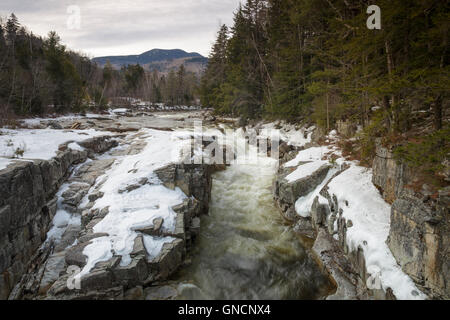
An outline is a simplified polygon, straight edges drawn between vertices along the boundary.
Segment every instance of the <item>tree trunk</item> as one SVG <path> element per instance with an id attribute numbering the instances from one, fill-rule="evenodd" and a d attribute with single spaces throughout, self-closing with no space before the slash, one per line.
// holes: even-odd
<path id="1" fill-rule="evenodd" d="M 395 105 L 396 103 L 394 94 L 392 94 L 390 103 L 386 103 L 386 96 L 385 99 L 385 105 L 390 105 L 390 109 L 394 108 L 394 110 L 389 110 L 390 114 L 389 115 L 390 119 L 389 124 L 389 130 L 392 132 L 395 126 L 392 124 L 396 124 L 398 120 L 397 112 L 396 109 L 397 109 Z M 394 69 L 393 62 L 390 47 L 388 40 L 386 40 L 385 43 L 385 48 L 386 52 L 387 64 L 389 81 L 392 85 L 393 80 L 392 79 L 393 67 Z"/>
<path id="2" fill-rule="evenodd" d="M 439 130 L 442 129 L 442 105 L 442 95 L 439 95 L 435 101 L 433 105 L 434 113 L 434 124 L 435 130 Z"/>
<path id="3" fill-rule="evenodd" d="M 326 95 L 326 105 L 327 121 L 327 133 L 330 129 L 330 125 L 329 108 L 329 91 L 328 93 L 329 80 L 327 80 Z"/>

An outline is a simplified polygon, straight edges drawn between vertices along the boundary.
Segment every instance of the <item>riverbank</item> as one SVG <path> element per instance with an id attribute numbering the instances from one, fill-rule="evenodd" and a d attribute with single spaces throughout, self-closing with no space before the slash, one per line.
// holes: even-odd
<path id="1" fill-rule="evenodd" d="M 322 138 L 315 127 L 300 127 L 283 123 L 258 123 L 240 129 L 238 119 L 218 119 L 202 111 L 185 112 L 122 114 L 112 116 L 30 120 L 35 129 L 3 129 L 2 141 L 20 145 L 22 139 L 35 142 L 19 159 L 8 159 L 0 176 L 18 166 L 36 163 L 35 157 L 43 157 L 41 167 L 62 162 L 50 157 L 55 153 L 57 158 L 66 153 L 84 155 L 66 163 L 50 193 L 44 195 L 51 213 L 48 219 L 38 223 L 41 232 L 26 256 L 3 251 L 2 256 L 4 298 L 21 299 L 236 299 L 339 299 L 420 299 L 445 295 L 445 272 L 430 268 L 430 262 L 446 260 L 423 260 L 429 273 L 444 278 L 444 282 L 436 282 L 428 277 L 424 285 L 418 281 L 420 266 L 405 269 L 401 259 L 407 259 L 402 250 L 399 213 L 406 214 L 397 203 L 392 206 L 382 198 L 392 197 L 385 168 L 394 166 L 375 161 L 373 172 L 342 156 L 338 143 L 342 139 L 336 131 Z M 420 242 L 413 242 L 430 259 L 435 248 L 442 245 L 439 235 L 433 238 L 427 237 L 426 250 L 420 248 Z M 12 247 L 18 248 L 20 243 L 28 244 L 27 233 L 12 238 Z M 25 206 L 28 215 L 41 219 L 43 209 Z M 57 144 L 39 145 L 46 142 L 45 135 L 58 137 Z M 211 142 L 217 146 L 214 156 L 205 158 Z M 96 143 L 95 136 L 105 136 L 106 145 Z M 196 128 L 200 121 L 205 125 L 200 135 Z M 274 137 L 281 138 L 279 148 L 271 141 Z M 400 194 L 400 187 L 395 187 L 399 200 L 406 201 Z M 384 191 L 381 195 L 371 180 Z M 439 233 L 443 224 L 434 223 Z M 18 204 L 22 195 L 14 192 Z M 396 228 L 390 227 L 393 215 Z M 2 214 L 10 210 L 2 205 Z M 195 165 L 197 156 L 204 160 Z M 5 188 L 11 188 L 7 178 Z M 22 268 L 16 268 L 20 258 Z M 95 138 L 84 140 L 90 134 Z"/>
<path id="2" fill-rule="evenodd" d="M 436 200 L 428 203 L 420 200 L 426 198 L 422 192 L 413 192 L 405 181 L 411 178 L 404 164 L 396 162 L 379 143 L 377 147 L 377 154 L 388 156 L 375 159 L 373 169 L 360 166 L 359 162 L 344 157 L 338 146 L 346 140 L 335 131 L 322 138 L 322 144 L 316 144 L 297 152 L 294 158 L 281 165 L 274 188 L 274 195 L 284 217 L 292 223 L 297 232 L 314 243 L 312 249 L 323 268 L 337 284 L 337 292 L 328 299 L 445 299 L 448 295 L 446 266 L 449 262 L 436 248 L 445 249 L 448 238 L 448 219 L 444 219 L 449 197 L 448 191 L 442 190 Z M 431 217 L 442 217 L 435 220 Z"/>

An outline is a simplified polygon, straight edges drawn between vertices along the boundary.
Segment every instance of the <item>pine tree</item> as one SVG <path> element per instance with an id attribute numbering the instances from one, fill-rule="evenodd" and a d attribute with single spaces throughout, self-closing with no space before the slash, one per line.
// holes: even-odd
<path id="1" fill-rule="evenodd" d="M 222 25 L 217 35 L 217 39 L 212 48 L 210 53 L 207 67 L 201 81 L 200 92 L 202 105 L 211 107 L 220 108 L 220 104 L 217 100 L 218 91 L 221 85 L 225 82 L 226 78 L 227 56 L 228 35 L 229 31 L 227 25 Z"/>

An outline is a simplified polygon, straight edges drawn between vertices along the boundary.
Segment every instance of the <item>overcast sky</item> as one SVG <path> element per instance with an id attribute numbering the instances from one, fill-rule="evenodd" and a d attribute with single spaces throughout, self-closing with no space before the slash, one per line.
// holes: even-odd
<path id="1" fill-rule="evenodd" d="M 207 56 L 221 23 L 232 24 L 233 18 L 233 13 L 239 5 L 240 0 L 0 0 L 0 15 L 3 19 L 13 11 L 19 19 L 19 22 L 37 35 L 46 35 L 50 30 L 55 30 L 69 48 L 86 53 L 92 57 L 110 55 L 121 55 L 138 54 L 154 48 L 171 49 L 179 48 L 191 52 L 195 51 Z M 79 10 L 81 19 L 76 18 Z"/>

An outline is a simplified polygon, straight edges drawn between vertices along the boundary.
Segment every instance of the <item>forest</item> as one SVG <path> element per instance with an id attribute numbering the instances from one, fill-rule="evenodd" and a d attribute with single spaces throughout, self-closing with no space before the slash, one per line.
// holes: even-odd
<path id="1" fill-rule="evenodd" d="M 425 165 L 428 171 L 436 172 L 442 169 L 442 161 L 448 159 L 450 134 L 448 122 L 449 70 L 448 32 L 450 17 L 449 2 L 438 0 L 380 0 L 375 2 L 381 10 L 381 29 L 368 29 L 366 22 L 369 17 L 366 10 L 373 1 L 350 0 L 248 0 L 235 11 L 233 26 L 221 26 L 209 58 L 209 64 L 201 83 L 201 104 L 213 107 L 220 114 L 230 114 L 248 119 L 259 118 L 279 118 L 297 122 L 310 122 L 327 131 L 335 128 L 339 120 L 359 126 L 358 144 L 351 146 L 360 158 L 370 159 L 374 154 L 374 140 L 381 137 L 387 143 L 402 142 L 395 154 L 419 167 Z"/>
<path id="2" fill-rule="evenodd" d="M 18 18 L 12 13 L 4 23 L 0 22 L 0 120 L 4 121 L 19 116 L 74 112 L 99 111 L 108 107 L 108 103 L 119 97 L 130 97 L 137 98 L 154 103 L 164 103 L 171 106 L 176 105 L 188 105 L 195 102 L 195 96 L 194 91 L 199 80 L 195 74 L 187 72 L 183 66 L 176 70 L 172 70 L 166 74 L 155 71 L 148 72 L 140 65 L 128 65 L 117 71 L 109 64 L 103 69 L 92 62 L 90 58 L 82 53 L 72 51 L 62 44 L 62 39 L 54 32 L 50 32 L 45 39 L 35 35 L 20 24 Z"/>
<path id="3" fill-rule="evenodd" d="M 155 103 L 171 105 L 196 105 L 199 96 L 202 107 L 213 108 L 216 113 L 230 115 L 244 119 L 284 119 L 298 123 L 311 123 L 326 131 L 334 130 L 341 121 L 357 127 L 356 141 L 342 147 L 364 162 L 374 157 L 376 138 L 389 145 L 396 145 L 395 154 L 412 165 L 434 174 L 448 168 L 449 140 L 449 68 L 448 33 L 450 17 L 450 1 L 432 0 L 379 0 L 376 4 L 380 9 L 381 29 L 369 29 L 366 24 L 369 15 L 366 10 L 372 3 L 365 0 L 246 0 L 235 10 L 233 26 L 221 26 L 211 51 L 208 66 L 201 78 L 181 67 L 166 74 L 145 70 L 141 65 L 129 65 L 117 71 L 109 63 L 101 69 L 85 55 L 67 48 L 55 32 L 50 32 L 46 38 L 36 36 L 21 25 L 14 14 L 0 24 L 0 113 L 2 121 L 17 116 L 103 110 L 119 97 L 132 97 Z"/>

